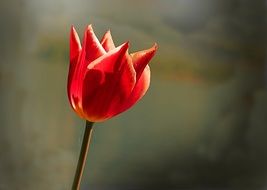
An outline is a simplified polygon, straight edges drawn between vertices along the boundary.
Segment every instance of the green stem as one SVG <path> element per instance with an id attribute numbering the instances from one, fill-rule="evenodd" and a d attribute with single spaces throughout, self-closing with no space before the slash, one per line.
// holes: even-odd
<path id="1" fill-rule="evenodd" d="M 92 128 L 94 123 L 92 122 L 86 121 L 86 123 L 83 140 L 80 152 L 80 154 L 76 169 L 76 171 L 72 187 L 72 190 L 80 190 L 81 179 L 83 174 L 84 169 L 87 156 L 89 148 L 92 131 Z"/>

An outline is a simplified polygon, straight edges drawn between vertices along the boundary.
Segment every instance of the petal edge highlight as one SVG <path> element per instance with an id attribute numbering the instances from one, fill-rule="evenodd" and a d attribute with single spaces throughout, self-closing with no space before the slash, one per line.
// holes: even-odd
<path id="1" fill-rule="evenodd" d="M 79 37 L 74 27 L 74 26 L 71 27 L 70 38 L 70 59 L 71 61 L 78 55 L 81 50 L 81 46 Z"/>
<path id="2" fill-rule="evenodd" d="M 153 57 L 155 54 L 158 48 L 158 45 L 155 43 L 152 47 L 146 50 L 139 51 L 131 54 L 133 60 L 133 64 L 137 74 L 136 78 L 139 79 L 142 73 L 146 66 Z"/>
<path id="3" fill-rule="evenodd" d="M 103 47 L 106 51 L 107 52 L 108 52 L 113 49 L 115 48 L 114 42 L 113 42 L 110 30 L 108 30 L 104 35 L 101 41 L 102 48 Z"/>

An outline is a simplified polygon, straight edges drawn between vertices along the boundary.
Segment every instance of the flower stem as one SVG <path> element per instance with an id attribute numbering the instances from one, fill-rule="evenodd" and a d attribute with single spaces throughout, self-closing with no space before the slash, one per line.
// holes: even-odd
<path id="1" fill-rule="evenodd" d="M 94 123 L 92 122 L 86 121 L 86 123 L 83 140 L 80 152 L 80 154 L 76 169 L 76 171 L 72 187 L 72 190 L 80 190 L 81 179 L 83 174 L 84 169 L 87 156 L 89 148 L 92 131 L 92 128 Z"/>

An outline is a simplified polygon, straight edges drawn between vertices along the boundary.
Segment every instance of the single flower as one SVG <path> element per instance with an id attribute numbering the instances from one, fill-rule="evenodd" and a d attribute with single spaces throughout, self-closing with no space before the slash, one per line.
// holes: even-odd
<path id="1" fill-rule="evenodd" d="M 68 84 L 67 88 L 69 101 L 74 110 L 80 117 L 92 122 L 97 122 L 106 120 L 128 109 L 144 96 L 150 84 L 150 70 L 148 63 L 154 55 L 157 49 L 157 43 L 152 48 L 130 54 L 128 52 L 129 43 L 127 42 L 117 47 L 114 46 L 110 31 L 107 31 L 100 42 L 95 35 L 90 24 L 85 30 L 82 45 L 81 44 L 77 33 L 74 27 L 71 28 L 70 39 L 70 62 L 68 78 Z"/>

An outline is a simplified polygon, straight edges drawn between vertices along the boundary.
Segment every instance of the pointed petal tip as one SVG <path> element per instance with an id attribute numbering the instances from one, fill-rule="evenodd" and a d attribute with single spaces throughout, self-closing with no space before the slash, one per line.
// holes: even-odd
<path id="1" fill-rule="evenodd" d="M 108 52 L 116 47 L 115 46 L 115 45 L 112 38 L 110 30 L 107 30 L 103 36 L 101 40 L 101 44 L 106 51 L 107 52 Z"/>
<path id="2" fill-rule="evenodd" d="M 73 59 L 78 53 L 81 49 L 81 45 L 80 40 L 78 34 L 75 29 L 73 25 L 71 26 L 70 37 L 70 58 Z"/>
<path id="3" fill-rule="evenodd" d="M 152 47 L 146 50 L 145 50 L 148 54 L 149 52 L 153 54 L 157 51 L 159 47 L 157 43 L 154 43 Z"/>
<path id="4" fill-rule="evenodd" d="M 110 29 L 108 29 L 105 34 L 104 36 L 107 38 L 113 39 L 112 38 Z"/>
<path id="5" fill-rule="evenodd" d="M 93 29 L 92 24 L 88 25 L 87 26 L 85 32 L 89 32 L 88 33 L 90 32 L 93 33 Z"/>
<path id="6" fill-rule="evenodd" d="M 111 29 L 107 30 L 103 36 L 103 37 L 101 41 L 102 43 L 107 40 L 110 39 L 108 40 L 112 40 L 111 31 L 109 30 Z"/>
<path id="7" fill-rule="evenodd" d="M 123 46 L 125 44 L 129 47 L 130 42 L 129 41 L 125 41 L 127 42 L 123 43 Z"/>
<path id="8" fill-rule="evenodd" d="M 124 53 L 129 54 L 125 52 L 128 52 L 129 46 L 129 41 L 126 42 L 122 44 L 122 48 Z"/>
<path id="9" fill-rule="evenodd" d="M 117 47 L 121 50 L 119 51 L 125 51 L 126 52 L 129 48 L 129 41 L 126 42 L 119 46 Z"/>
<path id="10" fill-rule="evenodd" d="M 94 33 L 93 27 L 92 24 L 90 24 L 88 25 L 87 26 L 85 30 L 85 33 Z"/>
<path id="11" fill-rule="evenodd" d="M 159 47 L 157 43 L 154 43 L 152 47 L 146 50 L 143 50 L 143 53 L 144 51 L 146 55 L 149 56 L 150 54 L 151 58 L 155 55 L 155 54 L 158 49 L 158 47 Z M 142 52 L 141 50 L 140 52 Z"/>
<path id="12" fill-rule="evenodd" d="M 153 46 L 152 47 L 155 51 L 158 50 L 159 47 L 157 43 L 155 42 Z"/>
<path id="13" fill-rule="evenodd" d="M 74 26 L 75 25 L 71 25 L 71 33 L 73 34 L 77 34 L 76 30 Z"/>

